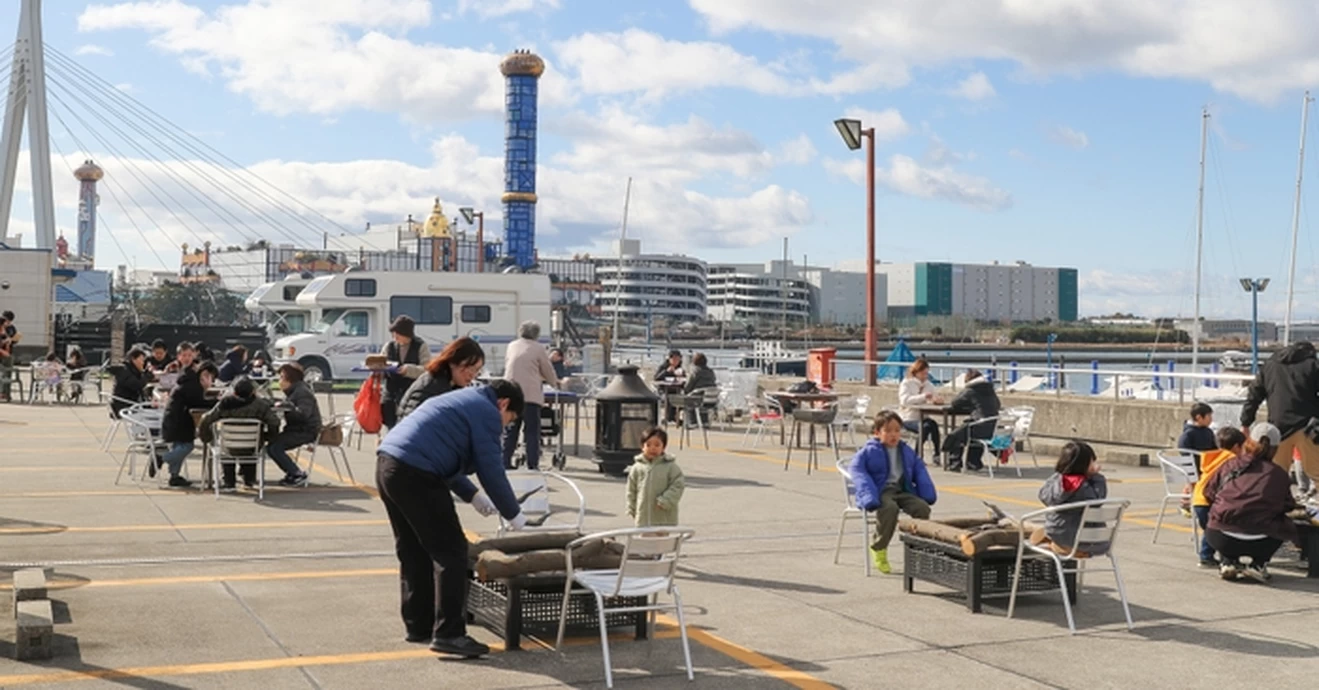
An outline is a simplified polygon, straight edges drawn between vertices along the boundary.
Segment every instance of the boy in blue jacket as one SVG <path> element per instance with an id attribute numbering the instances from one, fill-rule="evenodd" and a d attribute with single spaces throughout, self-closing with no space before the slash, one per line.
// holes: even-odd
<path id="1" fill-rule="evenodd" d="M 857 452 L 850 464 L 849 473 L 855 488 L 857 506 L 863 510 L 876 512 L 877 527 L 876 538 L 870 549 L 875 567 L 882 573 L 888 574 L 892 570 L 887 558 L 887 549 L 896 528 L 900 510 L 913 518 L 928 519 L 931 513 L 931 506 L 937 499 L 935 487 L 923 461 L 915 455 L 915 451 L 901 440 L 902 420 L 895 412 L 882 412 L 875 418 L 872 438 Z"/>

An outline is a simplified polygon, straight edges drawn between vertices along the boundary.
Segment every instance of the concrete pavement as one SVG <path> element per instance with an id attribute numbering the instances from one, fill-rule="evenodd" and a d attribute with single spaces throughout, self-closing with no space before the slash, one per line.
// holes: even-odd
<path id="1" fill-rule="evenodd" d="M 154 480 L 113 484 L 120 457 L 99 451 L 104 409 L 0 405 L 0 583 L 25 563 L 51 567 L 58 654 L 49 662 L 19 663 L 10 659 L 13 629 L 0 625 L 0 687 L 65 686 L 332 688 L 430 686 L 491 688 L 604 687 L 598 638 L 574 639 L 561 655 L 526 639 L 522 652 L 498 652 L 478 662 L 448 661 L 402 641 L 392 543 L 383 508 L 373 494 L 374 459 L 368 451 L 348 451 L 360 486 L 350 486 L 318 463 L 315 486 L 304 490 L 271 489 L 261 504 L 249 493 L 222 496 L 158 489 Z M 833 565 L 833 546 L 843 500 L 831 453 L 809 477 L 801 454 L 785 472 L 782 451 L 767 439 L 758 449 L 740 448 L 740 433 L 711 433 L 711 450 L 673 450 L 689 479 L 681 516 L 697 533 L 680 568 L 698 687 L 871 687 L 894 682 L 929 688 L 1170 687 L 1199 678 L 1221 683 L 1299 687 L 1319 670 L 1310 617 L 1319 606 L 1319 583 L 1279 564 L 1272 586 L 1227 583 L 1196 567 L 1186 520 L 1172 516 L 1157 544 L 1149 542 L 1162 484 L 1155 469 L 1110 467 L 1110 492 L 1134 500 L 1118 546 L 1137 631 L 1127 632 L 1111 578 L 1091 575 L 1076 611 L 1079 635 L 1070 637 L 1057 594 L 1026 598 L 1014 620 L 1005 619 L 1005 601 L 991 600 L 983 614 L 971 615 L 961 600 L 932 585 L 917 583 L 915 594 L 904 594 L 899 576 L 864 576 L 862 536 L 850 525 L 839 565 Z M 1035 493 L 1047 470 L 1030 468 L 1022 480 L 1007 470 L 995 478 L 934 473 L 941 492 L 935 516 L 982 514 L 984 499 L 1016 513 L 1037 508 Z M 621 634 L 612 646 L 617 687 L 686 687 L 677 632 L 667 623 L 653 641 L 636 642 Z M 567 473 L 587 495 L 587 530 L 625 526 L 623 481 L 598 474 L 587 460 L 570 459 Z M 462 507 L 466 528 L 488 534 L 495 524 Z M 479 640 L 497 642 L 488 630 L 472 628 Z M 900 548 L 891 557 L 900 570 Z"/>

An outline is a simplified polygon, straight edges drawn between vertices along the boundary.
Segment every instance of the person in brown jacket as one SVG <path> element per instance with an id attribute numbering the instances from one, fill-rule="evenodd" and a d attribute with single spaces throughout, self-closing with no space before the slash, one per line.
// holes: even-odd
<path id="1" fill-rule="evenodd" d="M 1271 578 L 1266 565 L 1285 540 L 1297 540 L 1297 528 L 1287 514 L 1295 508 L 1288 472 L 1272 461 L 1282 440 L 1280 431 L 1275 425 L 1261 422 L 1252 426 L 1245 448 L 1245 455 L 1223 463 L 1203 492 L 1211 504 L 1206 534 L 1209 543 L 1221 556 L 1220 574 L 1225 581 L 1245 577 L 1264 583 Z M 1244 566 L 1239 559 L 1249 556 L 1251 562 Z"/>

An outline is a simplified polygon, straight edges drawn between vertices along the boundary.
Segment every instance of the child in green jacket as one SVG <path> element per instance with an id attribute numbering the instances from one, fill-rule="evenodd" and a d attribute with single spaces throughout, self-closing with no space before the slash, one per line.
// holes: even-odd
<path id="1" fill-rule="evenodd" d="M 678 505 L 685 487 L 684 476 L 675 459 L 665 452 L 668 439 L 665 431 L 657 427 L 646 429 L 642 436 L 642 454 L 638 455 L 628 472 L 627 511 L 629 516 L 634 518 L 638 527 L 663 526 L 678 526 Z"/>

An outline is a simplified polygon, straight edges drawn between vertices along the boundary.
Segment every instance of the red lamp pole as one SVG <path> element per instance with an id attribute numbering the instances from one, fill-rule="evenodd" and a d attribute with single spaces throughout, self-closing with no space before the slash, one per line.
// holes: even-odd
<path id="1" fill-rule="evenodd" d="M 484 256 L 485 252 L 484 245 L 484 211 L 472 214 L 478 219 L 477 240 L 478 245 L 477 270 L 478 273 L 484 273 Z"/>
<path id="2" fill-rule="evenodd" d="M 876 312 L 875 295 L 875 128 L 866 128 L 861 133 L 866 140 L 867 154 L 867 182 L 866 186 L 867 202 L 867 238 L 866 301 L 865 362 L 865 381 L 868 386 L 876 386 L 876 368 L 874 364 L 877 356 Z"/>

